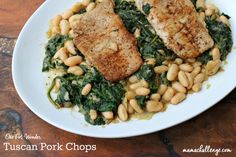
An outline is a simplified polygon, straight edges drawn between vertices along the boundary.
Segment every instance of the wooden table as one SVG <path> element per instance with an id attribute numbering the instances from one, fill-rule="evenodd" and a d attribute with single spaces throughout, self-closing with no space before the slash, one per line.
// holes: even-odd
<path id="1" fill-rule="evenodd" d="M 230 153 L 220 153 L 220 157 L 236 157 L 236 137 L 236 89 L 223 100 L 207 111 L 189 121 L 163 131 L 147 135 L 136 137 L 120 139 L 100 139 L 80 136 L 63 131 L 52 126 L 40 119 L 27 108 L 17 94 L 12 81 L 11 68 L 12 51 L 19 32 L 26 21 L 29 17 L 44 0 L 0 0 L 0 157 L 32 157 L 37 156 L 47 157 L 51 156 L 64 157 L 70 156 L 75 157 L 82 156 L 84 157 L 89 156 L 108 157 L 112 156 L 151 157 L 176 157 L 180 156 L 187 157 L 206 157 L 214 156 L 214 153 L 185 153 L 181 150 L 189 148 L 198 148 L 202 145 L 209 145 L 213 148 L 228 148 L 233 151 Z M 74 142 L 79 145 L 86 144 L 96 145 L 96 151 L 91 151 L 87 153 L 83 151 L 10 151 L 6 151 L 3 142 L 8 142 L 12 144 L 38 144 L 41 142 L 51 144 L 59 142 L 64 145 L 69 142 Z M 18 134 L 24 134 L 39 135 L 42 139 L 34 140 L 8 140 L 4 137 L 7 133 Z"/>

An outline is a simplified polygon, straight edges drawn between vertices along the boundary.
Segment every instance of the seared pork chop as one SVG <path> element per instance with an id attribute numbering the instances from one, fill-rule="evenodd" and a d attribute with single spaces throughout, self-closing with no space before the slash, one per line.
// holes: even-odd
<path id="1" fill-rule="evenodd" d="M 143 6 L 148 3 L 151 7 L 150 12 L 148 16 L 148 20 L 155 30 L 157 34 L 163 41 L 168 48 L 173 50 L 179 57 L 184 58 L 193 58 L 198 56 L 202 53 L 211 48 L 214 44 L 213 40 L 209 34 L 205 26 L 205 21 L 201 20 L 194 6 L 190 0 L 136 0 L 136 6 L 141 10 Z"/>
<path id="2" fill-rule="evenodd" d="M 74 40 L 76 46 L 81 52 L 104 76 L 108 80 L 113 81 L 117 81 L 122 79 L 132 74 L 137 71 L 143 62 L 141 57 L 137 49 L 136 41 L 132 34 L 127 31 L 120 17 L 114 13 L 114 5 L 112 0 L 104 0 L 101 2 L 97 2 L 95 7 L 92 11 L 81 14 L 76 24 L 72 26 L 73 31 L 78 35 Z"/>

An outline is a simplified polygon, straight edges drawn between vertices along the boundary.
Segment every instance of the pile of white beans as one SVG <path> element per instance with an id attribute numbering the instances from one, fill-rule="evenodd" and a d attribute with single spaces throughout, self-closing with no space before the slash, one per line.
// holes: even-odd
<path id="1" fill-rule="evenodd" d="M 227 17 L 223 15 L 220 15 L 220 11 L 219 10 L 215 5 L 211 4 L 207 4 L 206 5 L 205 0 L 197 0 L 196 5 L 197 8 L 201 8 L 201 12 L 199 14 L 203 21 L 205 18 L 205 17 L 209 16 L 213 16 L 224 23 L 225 24 L 229 26 L 230 26 L 230 23 Z"/>
<path id="2" fill-rule="evenodd" d="M 145 112 L 154 113 L 164 111 L 166 104 L 178 104 L 185 99 L 188 93 L 197 92 L 201 91 L 204 81 L 208 79 L 208 77 L 217 73 L 221 66 L 221 56 L 219 48 L 216 46 L 211 50 L 210 55 L 212 55 L 213 60 L 210 61 L 205 65 L 195 59 L 185 59 L 177 58 L 174 60 L 166 60 L 160 66 L 156 66 L 155 59 L 151 58 L 145 60 L 146 64 L 149 64 L 155 66 L 154 70 L 157 76 L 167 72 L 167 78 L 171 83 L 170 87 L 162 83 L 156 93 L 151 93 L 148 82 L 144 80 L 140 80 L 134 75 L 129 77 L 126 81 L 127 86 L 125 88 L 126 92 L 122 104 L 119 104 L 117 113 L 118 117 L 121 121 L 127 121 L 132 114 L 137 113 L 141 114 Z M 86 9 L 86 13 L 90 11 L 97 5 L 89 0 L 83 0 L 83 2 L 78 2 L 70 9 L 52 19 L 50 23 L 50 28 L 48 32 L 48 37 L 50 38 L 57 34 L 68 35 L 72 38 L 76 37 L 76 36 L 71 28 L 75 25 L 80 15 L 76 14 L 81 9 Z M 76 53 L 76 48 L 72 40 L 70 40 L 65 43 L 63 47 L 57 51 L 52 59 L 59 60 L 69 67 L 67 73 L 81 76 L 85 73 L 79 65 L 84 64 L 89 65 L 89 63 Z M 198 13 L 201 19 L 204 20 L 206 16 L 214 16 L 226 24 L 230 25 L 229 21 L 224 15 L 220 15 L 218 8 L 213 5 L 205 4 L 205 0 L 197 0 L 197 8 L 202 8 L 202 11 Z M 145 96 L 148 98 L 144 109 L 139 106 L 135 96 Z M 111 111 L 101 113 L 106 120 L 113 120 L 116 114 Z M 92 84 L 86 84 L 80 93 L 85 96 L 88 95 L 92 88 Z M 97 118 L 98 114 L 96 110 L 90 110 L 89 113 L 91 120 L 95 120 Z M 60 86 L 60 82 L 58 79 L 55 84 L 54 91 L 58 93 Z M 136 38 L 140 36 L 140 30 L 137 29 L 134 34 Z"/>

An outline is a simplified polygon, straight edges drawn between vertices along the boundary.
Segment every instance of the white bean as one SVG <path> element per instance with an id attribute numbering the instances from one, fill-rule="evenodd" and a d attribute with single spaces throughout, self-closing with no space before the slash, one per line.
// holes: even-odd
<path id="1" fill-rule="evenodd" d="M 171 100 L 171 104 L 177 104 L 183 101 L 186 97 L 187 96 L 183 93 L 177 93 Z"/>
<path id="2" fill-rule="evenodd" d="M 215 12 L 219 12 L 219 9 L 213 4 L 206 4 L 206 8 L 209 9 L 213 10 Z"/>
<path id="3" fill-rule="evenodd" d="M 53 57 L 53 59 L 57 59 L 58 58 L 63 61 L 64 61 L 68 58 L 67 49 L 63 47 L 61 48 L 57 51 Z"/>
<path id="4" fill-rule="evenodd" d="M 188 72 L 190 72 L 194 69 L 193 68 L 190 64 L 184 63 L 186 64 L 182 64 L 178 67 L 183 71 Z"/>
<path id="5" fill-rule="evenodd" d="M 193 67 L 196 68 L 196 67 L 200 67 L 202 64 L 202 63 L 198 61 L 194 63 L 193 62 Z"/>
<path id="6" fill-rule="evenodd" d="M 72 66 L 68 68 L 67 72 L 72 74 L 80 76 L 83 75 L 84 72 L 81 67 L 77 66 Z"/>
<path id="7" fill-rule="evenodd" d="M 61 32 L 60 28 L 57 26 L 53 26 L 51 29 L 52 35 L 51 33 L 52 36 L 58 34 L 62 33 Z"/>
<path id="8" fill-rule="evenodd" d="M 140 87 L 135 90 L 135 91 L 137 95 L 141 96 L 145 96 L 149 94 L 150 94 L 150 89 L 144 87 Z"/>
<path id="9" fill-rule="evenodd" d="M 171 62 L 167 60 L 166 60 L 162 62 L 163 65 L 167 65 Z"/>
<path id="10" fill-rule="evenodd" d="M 76 55 L 77 53 L 75 49 L 75 48 L 74 44 L 72 40 L 67 40 L 69 41 L 66 41 L 64 46 L 66 47 L 69 52 L 73 55 Z"/>
<path id="11" fill-rule="evenodd" d="M 140 80 L 140 82 L 142 86 L 142 87 L 146 88 L 150 87 L 149 86 L 148 82 L 144 80 Z"/>
<path id="12" fill-rule="evenodd" d="M 155 65 L 156 64 L 156 60 L 153 58 L 148 58 L 150 59 L 146 59 L 147 64 L 151 65 Z"/>
<path id="13" fill-rule="evenodd" d="M 218 60 L 222 57 L 221 56 L 219 48 L 215 47 L 212 51 L 212 54 L 213 60 Z"/>
<path id="14" fill-rule="evenodd" d="M 75 33 L 74 32 L 72 29 L 69 31 L 69 37 L 73 38 L 77 37 L 77 34 Z"/>
<path id="15" fill-rule="evenodd" d="M 125 121 L 129 118 L 128 117 L 127 111 L 123 104 L 120 104 L 118 108 L 118 113 L 117 111 L 119 119 L 123 121 Z"/>
<path id="16" fill-rule="evenodd" d="M 168 88 L 162 97 L 163 101 L 168 102 L 171 100 L 175 93 L 174 89 L 170 87 L 168 87 Z"/>
<path id="17" fill-rule="evenodd" d="M 220 67 L 221 63 L 221 62 L 219 59 L 214 61 L 209 61 L 206 66 L 205 69 L 206 67 L 206 74 L 209 76 L 211 76 L 217 73 Z"/>
<path id="18" fill-rule="evenodd" d="M 74 66 L 80 64 L 82 61 L 82 57 L 78 56 L 74 56 L 70 57 L 64 61 L 64 64 L 68 66 Z"/>
<path id="19" fill-rule="evenodd" d="M 197 0 L 196 3 L 196 7 L 199 8 L 203 8 L 203 10 L 206 6 L 205 5 L 205 0 Z"/>
<path id="20" fill-rule="evenodd" d="M 134 76 L 129 77 L 129 82 L 132 83 L 136 83 L 140 80 L 136 77 L 138 76 L 132 75 Z"/>
<path id="21" fill-rule="evenodd" d="M 168 71 L 168 67 L 164 65 L 160 65 L 162 66 L 158 66 L 154 68 L 154 71 L 158 74 L 164 73 L 164 72 Z"/>
<path id="22" fill-rule="evenodd" d="M 193 91 L 195 92 L 199 92 L 200 91 L 202 87 L 202 83 L 196 83 L 198 84 L 194 84 L 192 88 Z"/>
<path id="23" fill-rule="evenodd" d="M 112 111 L 105 111 L 107 112 L 102 112 L 102 115 L 108 120 L 112 120 L 114 116 L 114 115 Z"/>
<path id="24" fill-rule="evenodd" d="M 206 18 L 205 12 L 201 12 L 200 11 L 199 16 L 202 21 L 205 21 L 205 16 Z"/>
<path id="25" fill-rule="evenodd" d="M 191 89 L 194 83 L 194 80 L 191 74 L 189 73 L 185 73 L 189 82 L 189 84 L 187 88 L 187 89 Z"/>
<path id="26" fill-rule="evenodd" d="M 161 84 L 158 91 L 159 94 L 162 95 L 165 93 L 168 87 L 164 84 Z"/>
<path id="27" fill-rule="evenodd" d="M 189 81 L 186 75 L 183 71 L 179 71 L 178 75 L 178 79 L 179 81 L 184 87 L 188 87 L 189 83 Z"/>
<path id="28" fill-rule="evenodd" d="M 97 111 L 92 109 L 91 109 L 89 113 L 91 120 L 95 120 L 97 117 Z"/>
<path id="29" fill-rule="evenodd" d="M 92 86 L 89 82 L 89 84 L 85 85 L 82 90 L 81 93 L 81 94 L 85 96 L 88 95 L 92 88 Z"/>
<path id="30" fill-rule="evenodd" d="M 66 20 L 70 18 L 73 14 L 73 11 L 72 10 L 68 10 L 66 11 L 62 14 L 62 18 Z"/>
<path id="31" fill-rule="evenodd" d="M 62 21 L 62 16 L 61 15 L 57 15 L 56 17 L 52 19 L 52 25 L 58 27 L 59 27 L 60 23 L 61 19 Z"/>
<path id="32" fill-rule="evenodd" d="M 96 4 L 93 2 L 91 2 L 86 8 L 87 13 L 88 12 L 92 11 L 95 7 Z"/>
<path id="33" fill-rule="evenodd" d="M 221 21 L 225 24 L 229 26 L 230 26 L 230 23 L 227 17 L 223 15 L 221 15 L 220 18 Z"/>
<path id="34" fill-rule="evenodd" d="M 214 14 L 214 10 L 212 9 L 206 9 L 205 11 L 205 15 L 208 16 L 210 16 Z"/>
<path id="35" fill-rule="evenodd" d="M 134 98 L 135 97 L 135 93 L 132 91 L 128 91 L 125 93 L 125 97 L 129 100 Z"/>
<path id="36" fill-rule="evenodd" d="M 137 100 L 135 99 L 131 99 L 130 102 L 130 104 L 134 110 L 138 113 L 143 113 L 143 111 L 138 104 Z"/>
<path id="37" fill-rule="evenodd" d="M 149 112 L 158 112 L 162 110 L 163 106 L 164 105 L 160 102 L 155 101 L 151 100 L 149 101 L 147 101 L 146 106 L 146 110 Z"/>
<path id="38" fill-rule="evenodd" d="M 172 84 L 172 88 L 176 90 L 178 92 L 186 93 L 188 91 L 186 89 L 181 83 L 177 82 L 173 82 Z"/>
<path id="39" fill-rule="evenodd" d="M 179 65 L 183 63 L 183 60 L 180 58 L 176 58 L 175 61 L 175 63 Z"/>
<path id="40" fill-rule="evenodd" d="M 194 77 L 198 74 L 200 73 L 201 69 L 199 66 L 197 68 L 196 66 L 192 72 L 191 71 L 191 76 Z"/>
<path id="41" fill-rule="evenodd" d="M 70 25 L 68 21 L 66 20 L 61 20 L 60 25 L 61 34 L 64 35 L 68 35 L 68 34 L 70 30 Z"/>
<path id="42" fill-rule="evenodd" d="M 80 14 L 79 14 L 78 14 L 71 16 L 69 19 L 69 23 L 71 28 L 77 27 L 75 26 L 77 25 L 79 20 L 80 20 L 81 16 Z"/>
<path id="43" fill-rule="evenodd" d="M 202 73 L 198 74 L 194 79 L 194 84 L 201 83 L 204 81 L 205 77 L 206 76 Z"/>
<path id="44" fill-rule="evenodd" d="M 135 90 L 140 87 L 142 87 L 142 86 L 141 82 L 137 82 L 137 83 L 132 84 L 128 87 L 130 87 L 130 89 Z"/>
<path id="45" fill-rule="evenodd" d="M 134 112 L 134 108 L 129 104 L 131 103 L 128 103 L 127 110 L 127 111 L 129 114 L 133 114 Z"/>
<path id="46" fill-rule="evenodd" d="M 160 94 L 156 93 L 154 95 L 153 93 L 150 97 L 151 100 L 159 101 L 161 97 Z"/>
<path id="47" fill-rule="evenodd" d="M 194 58 L 190 58 L 186 59 L 186 62 L 191 63 L 191 64 L 196 62 L 196 59 Z"/>
<path id="48" fill-rule="evenodd" d="M 179 69 L 177 65 L 176 64 L 172 64 L 169 69 L 167 73 L 167 79 L 170 81 L 174 81 L 176 78 L 178 74 L 178 69 Z"/>
<path id="49" fill-rule="evenodd" d="M 135 38 L 136 38 L 140 37 L 141 33 L 141 30 L 137 28 L 134 33 Z"/>
<path id="50" fill-rule="evenodd" d="M 55 82 L 55 84 L 53 88 L 53 92 L 57 93 L 59 91 L 61 84 L 60 79 L 56 79 Z"/>

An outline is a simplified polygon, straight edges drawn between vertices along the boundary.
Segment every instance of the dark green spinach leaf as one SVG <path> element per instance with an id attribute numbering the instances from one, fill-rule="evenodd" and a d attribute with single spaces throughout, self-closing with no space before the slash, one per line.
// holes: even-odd
<path id="1" fill-rule="evenodd" d="M 153 68 L 153 66 L 146 64 L 145 63 L 135 75 L 140 79 L 146 80 L 149 84 L 149 88 L 151 89 L 151 93 L 155 93 L 157 90 L 159 86 L 158 82 L 157 81 L 158 79 Z"/>
<path id="2" fill-rule="evenodd" d="M 210 17 L 209 17 L 207 18 L 206 19 L 207 28 L 208 28 L 210 34 L 215 42 L 219 48 L 221 53 L 221 60 L 225 60 L 227 56 L 231 51 L 233 45 L 232 32 L 229 26 L 228 26 L 222 22 L 217 20 Z"/>
<path id="3" fill-rule="evenodd" d="M 151 6 L 147 3 L 144 5 L 143 5 L 142 9 L 145 14 L 148 15 L 150 12 Z"/>
<path id="4" fill-rule="evenodd" d="M 191 0 L 194 6 L 196 6 L 196 4 L 197 0 Z"/>
<path id="5" fill-rule="evenodd" d="M 91 124 L 94 125 L 104 125 L 105 123 L 105 122 L 101 115 L 97 115 L 99 116 L 93 121 L 93 119 L 92 121 L 89 114 L 87 112 L 84 117 L 85 117 L 85 121 L 86 121 Z"/>
<path id="6" fill-rule="evenodd" d="M 59 35 L 56 35 L 48 41 L 47 46 L 46 44 L 46 48 L 45 55 L 46 55 L 43 62 L 43 66 L 42 70 L 43 72 L 45 71 L 49 71 L 47 70 L 52 69 L 56 67 L 56 63 L 53 63 L 52 60 L 53 57 L 59 48 L 60 48 L 64 45 L 65 41 L 69 40 L 70 38 L 68 36 L 64 36 L 57 34 Z"/>
<path id="7" fill-rule="evenodd" d="M 140 108 L 144 109 L 145 107 L 145 103 L 147 100 L 146 96 L 135 96 L 136 101 L 137 99 L 138 104 L 140 107 Z"/>
<path id="8" fill-rule="evenodd" d="M 98 117 L 95 121 L 91 121 L 90 117 L 87 117 L 91 109 L 94 109 L 100 113 L 107 111 L 111 111 L 116 112 L 118 106 L 121 102 L 124 96 L 124 92 L 123 85 L 119 83 L 111 83 L 104 78 L 95 68 L 90 68 L 83 66 L 84 69 L 86 69 L 86 74 L 83 76 L 76 76 L 72 74 L 66 74 L 62 76 L 54 78 L 60 80 L 61 84 L 60 90 L 55 101 L 51 97 L 50 93 L 52 89 L 51 87 L 48 93 L 49 98 L 53 103 L 57 107 L 64 107 L 63 104 L 69 102 L 75 105 L 81 106 L 85 115 L 85 119 L 90 123 L 95 125 L 104 124 L 104 120 Z M 89 83 L 92 84 L 92 89 L 89 94 L 85 96 L 81 95 L 81 92 L 84 86 Z"/>
<path id="9" fill-rule="evenodd" d="M 206 51 L 208 52 L 205 52 L 198 57 L 198 59 L 201 63 L 205 64 L 209 63 L 207 62 L 211 60 L 213 59 L 211 54 L 210 56 L 210 51 Z"/>

